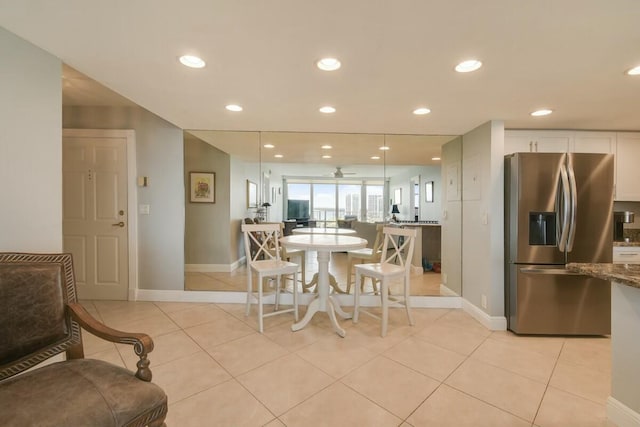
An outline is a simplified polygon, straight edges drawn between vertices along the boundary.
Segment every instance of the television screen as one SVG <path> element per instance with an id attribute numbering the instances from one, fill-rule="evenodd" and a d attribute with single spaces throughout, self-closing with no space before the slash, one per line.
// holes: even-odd
<path id="1" fill-rule="evenodd" d="M 310 217 L 309 212 L 309 200 L 293 200 L 289 199 L 287 207 L 287 219 L 307 219 Z"/>

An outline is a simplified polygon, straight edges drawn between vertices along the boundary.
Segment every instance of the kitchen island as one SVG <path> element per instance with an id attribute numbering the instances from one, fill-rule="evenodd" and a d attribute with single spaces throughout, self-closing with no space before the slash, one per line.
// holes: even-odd
<path id="1" fill-rule="evenodd" d="M 640 426 L 640 394 L 638 390 L 640 383 L 640 264 L 588 264 L 572 263 L 567 265 L 567 270 L 611 281 L 611 350 L 612 354 L 611 391 L 607 404 L 607 417 L 618 426 Z"/>

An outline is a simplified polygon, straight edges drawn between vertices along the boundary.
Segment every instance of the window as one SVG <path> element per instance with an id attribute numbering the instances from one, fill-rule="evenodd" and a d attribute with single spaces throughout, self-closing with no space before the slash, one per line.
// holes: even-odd
<path id="1" fill-rule="evenodd" d="M 313 190 L 313 202 L 312 207 L 313 211 L 312 218 L 315 219 L 318 227 L 331 227 L 336 225 L 336 184 L 312 184 Z"/>
<path id="2" fill-rule="evenodd" d="M 362 191 L 362 185 L 346 184 L 340 184 L 337 186 L 338 192 L 338 218 L 354 217 L 358 219 L 361 218 L 360 213 L 361 209 Z"/>
<path id="3" fill-rule="evenodd" d="M 343 180 L 337 183 L 333 180 L 303 179 L 294 178 L 285 180 L 287 202 L 284 207 L 286 217 L 288 200 L 310 200 L 310 218 L 316 220 L 317 227 L 337 227 L 337 219 L 348 217 L 355 217 L 361 221 L 376 222 L 383 222 L 387 211 L 384 201 L 384 186 L 382 181 L 351 180 L 347 181 Z"/>
<path id="4" fill-rule="evenodd" d="M 383 195 L 384 185 L 365 185 L 366 209 L 366 222 L 380 222 L 384 221 L 385 214 L 386 210 Z"/>

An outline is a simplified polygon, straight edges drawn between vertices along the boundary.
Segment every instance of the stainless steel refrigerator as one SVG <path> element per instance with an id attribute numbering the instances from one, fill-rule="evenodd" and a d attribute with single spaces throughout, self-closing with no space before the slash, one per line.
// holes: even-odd
<path id="1" fill-rule="evenodd" d="M 505 156 L 505 307 L 508 329 L 519 334 L 601 335 L 610 333 L 610 282 L 577 274 L 565 270 L 565 264 L 572 262 L 595 263 L 612 263 L 613 199 L 613 154 L 557 153 L 517 153 Z"/>

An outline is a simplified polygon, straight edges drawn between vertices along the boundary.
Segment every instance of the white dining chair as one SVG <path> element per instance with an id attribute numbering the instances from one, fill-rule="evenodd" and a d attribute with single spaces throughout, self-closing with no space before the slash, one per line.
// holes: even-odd
<path id="1" fill-rule="evenodd" d="M 381 256 L 384 239 L 383 238 L 383 231 L 384 225 L 379 223 L 376 227 L 376 236 L 372 247 L 370 248 L 351 250 L 347 252 L 347 278 L 346 293 L 349 294 L 351 289 L 352 282 L 352 278 L 354 275 L 354 267 L 356 264 L 367 263 L 374 263 L 379 261 Z M 373 284 L 374 288 L 374 292 L 378 293 L 375 280 Z"/>
<path id="2" fill-rule="evenodd" d="M 353 322 L 357 324 L 360 312 L 381 320 L 381 337 L 386 336 L 388 324 L 389 306 L 401 306 L 405 308 L 409 324 L 414 325 L 410 307 L 410 276 L 411 262 L 417 230 L 413 228 L 383 227 L 384 240 L 380 262 L 356 265 L 356 284 L 354 294 L 354 305 Z M 373 281 L 380 281 L 381 316 L 360 308 L 360 300 L 362 293 L 361 286 L 357 286 L 365 277 L 369 277 Z M 403 295 L 391 295 L 390 290 L 390 283 L 399 279 L 403 280 Z"/>
<path id="3" fill-rule="evenodd" d="M 297 279 L 298 265 L 281 259 L 281 254 L 279 240 L 281 227 L 280 223 L 264 223 L 260 224 L 242 224 L 241 228 L 244 235 L 244 243 L 247 262 L 247 289 L 246 316 L 250 314 L 252 300 L 256 298 L 258 306 L 258 321 L 260 334 L 264 331 L 263 319 L 274 315 L 293 312 L 295 321 L 298 322 L 298 292 Z M 281 278 L 287 275 L 293 275 L 293 308 L 280 310 L 279 305 L 282 286 Z M 275 280 L 275 302 L 274 312 L 264 314 L 264 283 L 267 278 L 272 285 Z M 253 276 L 255 272 L 258 278 L 256 290 L 253 289 Z M 254 249 L 252 254 L 252 243 Z"/>

